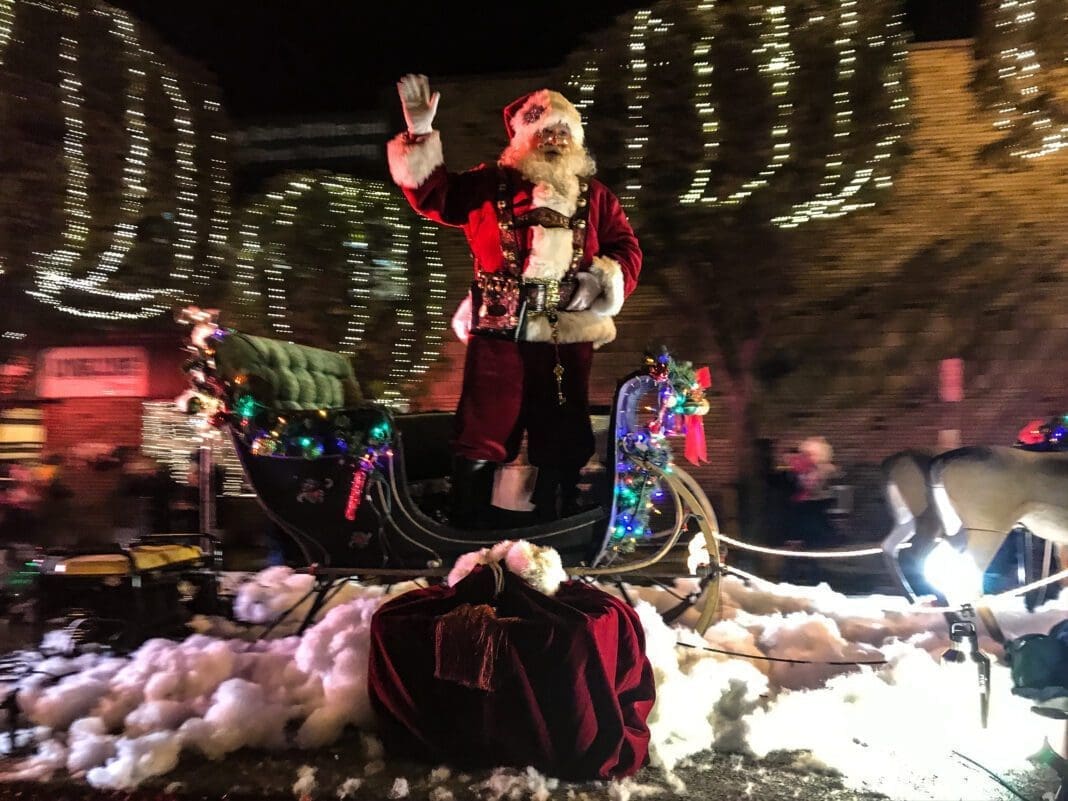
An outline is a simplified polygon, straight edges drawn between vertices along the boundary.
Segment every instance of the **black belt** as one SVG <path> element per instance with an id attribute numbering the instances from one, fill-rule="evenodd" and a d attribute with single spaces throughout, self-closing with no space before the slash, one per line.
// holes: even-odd
<path id="1" fill-rule="evenodd" d="M 579 283 L 573 278 L 568 278 L 560 281 L 551 280 L 531 282 L 527 281 L 521 284 L 520 293 L 522 300 L 526 305 L 527 312 L 539 313 L 565 309 L 572 299 Z"/>
<path id="2" fill-rule="evenodd" d="M 513 276 L 491 273 L 482 273 L 472 284 L 472 310 L 471 333 L 480 335 L 510 339 L 520 338 L 526 314 L 545 314 L 564 310 L 571 301 L 578 285 L 577 279 L 523 281 Z M 552 320 L 555 332 L 555 316 Z"/>

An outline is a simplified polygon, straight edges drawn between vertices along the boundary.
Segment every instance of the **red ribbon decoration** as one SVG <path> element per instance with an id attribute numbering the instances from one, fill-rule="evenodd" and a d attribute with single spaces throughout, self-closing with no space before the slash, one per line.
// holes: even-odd
<path id="1" fill-rule="evenodd" d="M 691 464 L 698 465 L 708 462 L 707 449 L 702 415 L 685 415 L 686 438 L 685 443 L 685 457 Z M 703 389 L 708 389 L 711 385 L 711 377 L 709 368 L 703 367 L 696 371 L 695 375 L 696 383 Z"/>

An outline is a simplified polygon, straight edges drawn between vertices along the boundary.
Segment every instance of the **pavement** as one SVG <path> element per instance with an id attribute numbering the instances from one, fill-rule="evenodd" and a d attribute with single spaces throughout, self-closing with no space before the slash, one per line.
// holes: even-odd
<path id="1" fill-rule="evenodd" d="M 369 761 L 355 732 L 331 746 L 313 751 L 238 751 L 218 763 L 184 753 L 176 770 L 131 792 L 97 791 L 80 782 L 65 779 L 46 783 L 0 783 L 0 801 L 36 799 L 83 801 L 286 801 L 341 798 L 341 789 L 360 782 L 347 798 L 357 801 L 403 798 L 436 801 L 514 801 L 560 799 L 570 801 L 626 801 L 631 798 L 700 799 L 711 801 L 878 801 L 889 798 L 875 789 L 849 789 L 837 775 L 807 766 L 804 753 L 774 753 L 761 760 L 704 751 L 677 768 L 672 782 L 661 771 L 647 766 L 631 778 L 620 782 L 555 783 L 519 770 L 446 770 L 439 766 L 402 760 Z M 929 801 L 1035 801 L 1058 790 L 1053 773 L 1003 777 L 1016 791 L 1007 790 L 995 778 L 976 775 L 976 769 L 961 765 L 947 765 L 947 777 L 910 776 L 916 794 L 907 797 Z M 293 791 L 299 777 L 314 770 L 314 789 L 306 795 Z M 946 787 L 961 788 L 955 772 L 968 779 L 968 791 L 947 793 Z"/>

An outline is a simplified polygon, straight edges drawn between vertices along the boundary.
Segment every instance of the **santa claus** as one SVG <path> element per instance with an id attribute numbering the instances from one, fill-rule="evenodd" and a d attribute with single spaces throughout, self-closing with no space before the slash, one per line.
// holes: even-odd
<path id="1" fill-rule="evenodd" d="M 544 89 L 525 95 L 504 108 L 504 120 L 510 143 L 495 164 L 483 164 L 460 174 L 446 170 L 439 133 L 431 128 L 441 94 L 431 92 L 425 75 L 407 75 L 397 84 L 408 129 L 388 143 L 390 174 L 419 214 L 464 231 L 474 258 L 474 282 L 452 321 L 455 332 L 467 345 L 463 382 L 452 443 L 454 454 L 452 524 L 467 527 L 486 527 L 495 466 L 516 458 L 525 431 L 528 460 L 539 469 L 533 497 L 539 518 L 547 520 L 574 511 L 579 471 L 593 453 L 594 441 L 588 410 L 588 384 L 593 350 L 615 339 L 614 317 L 636 286 L 642 258 L 638 242 L 617 198 L 593 176 L 596 164 L 584 146 L 583 124 L 575 106 L 559 93 Z"/>

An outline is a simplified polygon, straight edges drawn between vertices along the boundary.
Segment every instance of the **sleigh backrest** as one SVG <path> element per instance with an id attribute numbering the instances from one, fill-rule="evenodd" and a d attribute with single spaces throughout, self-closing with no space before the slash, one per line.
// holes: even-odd
<path id="1" fill-rule="evenodd" d="M 216 367 L 219 375 L 228 385 L 251 393 L 255 400 L 273 411 L 336 409 L 352 407 L 363 399 L 350 361 L 343 355 L 325 350 L 278 340 L 233 332 L 218 341 L 215 352 Z"/>

